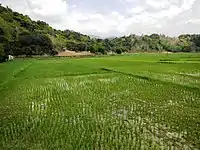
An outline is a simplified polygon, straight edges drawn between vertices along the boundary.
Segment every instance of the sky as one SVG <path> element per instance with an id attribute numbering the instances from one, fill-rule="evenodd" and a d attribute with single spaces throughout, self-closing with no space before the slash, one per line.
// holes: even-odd
<path id="1" fill-rule="evenodd" d="M 76 31 L 84 34 L 91 35 L 95 35 L 101 37 L 121 36 L 124 35 L 135 34 L 139 35 L 144 34 L 150 34 L 154 33 L 163 34 L 170 36 L 177 36 L 181 34 L 190 33 L 188 34 L 196 33 L 200 33 L 200 0 L 0 0 L 0 2 L 3 6 L 7 6 L 18 12 L 28 15 L 34 20 L 42 20 L 48 23 L 54 28 L 63 30 L 68 29 Z"/>

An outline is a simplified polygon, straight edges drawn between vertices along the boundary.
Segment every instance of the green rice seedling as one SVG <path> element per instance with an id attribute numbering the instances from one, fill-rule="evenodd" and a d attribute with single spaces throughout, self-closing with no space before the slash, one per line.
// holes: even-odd
<path id="1" fill-rule="evenodd" d="M 0 80 L 1 84 L 0 91 L 0 115 L 1 119 L 0 124 L 0 147 L 3 149 L 124 149 L 200 149 L 199 136 L 200 104 L 199 79 L 198 74 L 200 71 L 198 59 L 200 55 L 190 54 L 138 54 L 131 55 L 108 57 L 76 59 L 59 59 L 59 58 L 43 60 L 18 60 L 0 65 L 0 69 L 3 73 Z M 161 59 L 165 59 L 176 62 L 171 64 L 157 63 Z M 8 82 L 3 83 L 4 79 Z"/>

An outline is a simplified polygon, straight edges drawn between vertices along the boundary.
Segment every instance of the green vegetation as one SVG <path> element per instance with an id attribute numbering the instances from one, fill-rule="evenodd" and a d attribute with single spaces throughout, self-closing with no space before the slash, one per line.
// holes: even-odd
<path id="1" fill-rule="evenodd" d="M 56 30 L 51 27 L 46 23 L 42 21 L 34 21 L 29 18 L 29 16 L 18 13 L 13 11 L 9 8 L 6 8 L 0 5 L 0 61 L 5 60 L 5 56 L 9 54 L 17 56 L 20 55 L 45 55 L 43 54 L 52 55 L 56 55 L 58 51 L 63 51 L 63 49 L 66 49 L 74 51 L 89 51 L 93 53 L 101 54 L 105 54 L 109 52 L 114 52 L 120 54 L 123 52 L 148 51 L 152 51 L 156 52 L 160 51 L 183 52 L 200 52 L 200 35 L 181 35 L 177 38 L 173 38 L 162 35 L 155 34 L 138 36 L 133 34 L 132 35 L 109 39 L 96 39 L 73 31 L 67 30 L 64 31 Z"/>
<path id="2" fill-rule="evenodd" d="M 1 149 L 105 149 L 194 149 L 200 149 L 200 54 L 196 53 L 182 53 L 178 54 L 136 54 L 128 55 L 99 57 L 76 59 L 62 58 L 28 59 L 19 59 L 6 63 L 0 64 L 0 128 L 0 145 Z"/>
<path id="3" fill-rule="evenodd" d="M 164 54 L 140 54 L 111 56 L 76 59 L 57 58 L 19 59 L 6 63 L 0 64 L 0 145 L 1 149 L 153 149 L 200 149 L 200 54 L 196 53 Z M 33 21 L 29 17 L 13 11 L 0 5 L 0 62 L 4 62 L 9 54 L 16 56 L 23 55 L 27 56 L 38 55 L 55 55 L 64 49 L 75 51 L 88 51 L 99 54 L 106 54 L 109 52 L 114 52 L 118 54 L 125 52 L 140 52 L 144 51 L 155 52 L 165 51 L 176 52 L 200 52 L 200 35 L 181 35 L 177 38 L 173 38 L 157 34 L 137 36 L 138 35 L 132 35 L 109 39 L 97 39 L 69 30 L 62 31 L 53 29 L 46 23 L 42 21 Z"/>

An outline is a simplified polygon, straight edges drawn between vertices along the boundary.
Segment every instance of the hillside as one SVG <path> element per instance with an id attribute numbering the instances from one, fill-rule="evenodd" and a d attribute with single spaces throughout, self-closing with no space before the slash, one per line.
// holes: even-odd
<path id="1" fill-rule="evenodd" d="M 0 5 L 0 57 L 1 61 L 3 57 L 9 54 L 14 55 L 42 55 L 46 54 L 53 55 L 57 54 L 58 51 L 62 51 L 64 48 L 69 50 L 76 51 L 89 51 L 93 53 L 100 53 L 105 54 L 108 52 L 112 51 L 117 53 L 133 51 L 160 51 L 187 52 L 194 51 L 192 52 L 200 51 L 200 35 L 182 35 L 177 38 L 173 38 L 163 35 L 154 34 L 150 35 L 146 35 L 138 36 L 133 34 L 128 36 L 104 39 L 91 38 L 90 36 L 84 35 L 80 33 L 69 30 L 62 31 L 54 29 L 46 23 L 42 21 L 33 21 L 29 16 L 20 14 L 20 13 L 12 11 L 9 7 L 6 8 Z"/>
<path id="2" fill-rule="evenodd" d="M 63 31 L 54 29 L 46 23 L 42 21 L 34 21 L 29 18 L 29 16 L 20 14 L 20 13 L 12 11 L 8 6 L 7 8 L 0 6 L 0 56 L 11 54 L 12 55 L 39 55 L 48 54 L 53 55 L 60 51 L 64 48 L 75 51 L 90 51 L 90 50 L 94 52 L 93 48 L 94 50 L 98 46 L 96 40 L 97 39 L 92 39 L 88 36 L 80 33 L 68 30 Z"/>

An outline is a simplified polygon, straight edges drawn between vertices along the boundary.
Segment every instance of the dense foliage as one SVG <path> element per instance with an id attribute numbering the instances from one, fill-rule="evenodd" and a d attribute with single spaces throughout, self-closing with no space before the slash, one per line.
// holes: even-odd
<path id="1" fill-rule="evenodd" d="M 104 40 L 104 42 L 106 41 L 106 44 L 113 50 L 117 52 L 120 48 L 121 51 L 153 51 L 162 51 L 181 52 L 195 52 L 200 51 L 200 45 L 199 47 L 200 41 L 200 35 L 181 35 L 177 38 L 174 38 L 163 35 L 153 34 L 151 35 L 144 35 L 140 36 L 134 35 L 125 36 L 118 38 L 111 39 L 109 40 Z"/>
<path id="2" fill-rule="evenodd" d="M 162 50 L 177 52 L 187 52 L 194 51 L 192 52 L 200 51 L 200 35 L 182 35 L 177 38 L 173 38 L 162 35 L 155 34 L 149 35 L 141 35 L 143 36 L 132 35 L 107 39 L 98 39 L 69 30 L 62 31 L 60 30 L 56 30 L 51 27 L 46 23 L 42 21 L 34 21 L 29 18 L 29 16 L 18 13 L 13 11 L 9 8 L 6 8 L 0 5 L 0 55 L 1 59 L 5 56 L 9 54 L 16 55 L 42 55 L 46 54 L 51 55 L 55 55 L 59 51 L 66 49 L 74 51 L 89 51 L 93 53 L 100 53 L 105 54 L 108 52 L 115 52 L 119 54 L 123 52 L 136 51 L 164 51 Z"/>

